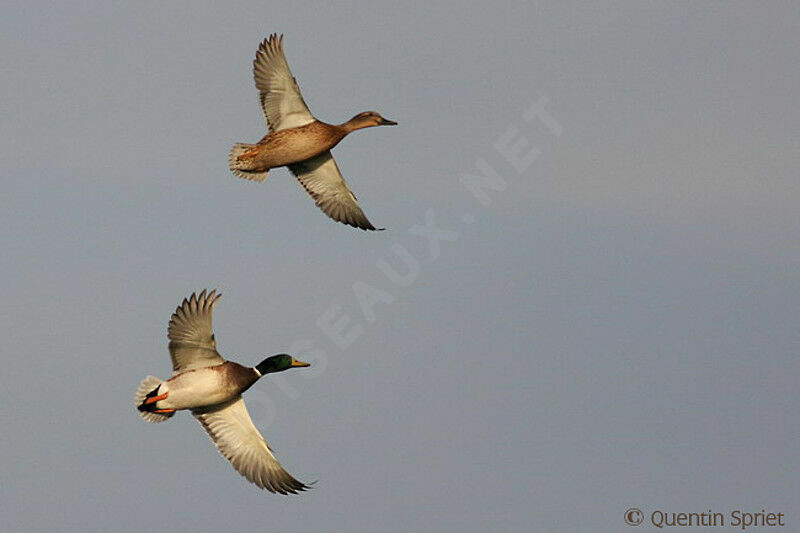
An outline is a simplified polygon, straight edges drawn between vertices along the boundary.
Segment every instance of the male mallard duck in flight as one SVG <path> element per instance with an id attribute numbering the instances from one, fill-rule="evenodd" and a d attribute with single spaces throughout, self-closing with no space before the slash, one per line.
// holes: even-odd
<path id="1" fill-rule="evenodd" d="M 302 96 L 285 58 L 282 45 L 283 37 L 274 34 L 260 44 L 254 63 L 255 84 L 260 93 L 260 101 L 270 133 L 255 144 L 238 143 L 233 146 L 229 158 L 229 167 L 234 174 L 245 179 L 264 181 L 270 168 L 287 166 L 323 211 L 334 220 L 365 230 L 375 230 L 361 209 L 354 194 L 349 189 L 330 152 L 347 134 L 359 129 L 376 126 L 397 124 L 372 111 L 362 112 L 343 124 L 333 125 L 319 121 L 312 116 Z"/>
<path id="2" fill-rule="evenodd" d="M 292 477 L 275 458 L 269 446 L 252 422 L 241 394 L 253 385 L 264 374 L 282 371 L 295 367 L 309 367 L 309 363 L 299 361 L 286 354 L 275 355 L 250 368 L 223 359 L 217 351 L 212 326 L 212 310 L 221 295 L 203 290 L 198 297 L 194 292 L 189 299 L 185 299 L 172 316 L 168 327 L 169 349 L 173 367 L 173 377 L 166 381 L 153 376 L 146 377 L 139 386 L 135 396 L 135 404 L 141 417 L 150 422 L 161 422 L 173 416 L 177 410 L 189 409 L 204 428 L 220 452 L 240 474 L 261 488 L 284 494 L 306 490 L 309 486 Z"/>

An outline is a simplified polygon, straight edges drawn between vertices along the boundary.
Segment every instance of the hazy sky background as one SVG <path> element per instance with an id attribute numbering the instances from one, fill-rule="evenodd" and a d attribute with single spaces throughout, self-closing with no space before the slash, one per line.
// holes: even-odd
<path id="1" fill-rule="evenodd" d="M 800 8 L 740 3 L 418 3 L 283 3 L 56 3 L 28 2 L 5 7 L 0 22 L 0 141 L 4 367 L 0 375 L 3 414 L 0 513 L 9 531 L 95 530 L 456 531 L 622 531 L 624 509 L 724 512 L 738 509 L 784 512 L 791 530 L 800 529 L 799 410 L 800 338 Z M 271 495 L 246 482 L 220 457 L 197 422 L 185 412 L 160 426 L 141 422 L 132 405 L 133 392 L 144 375 L 170 376 L 166 323 L 180 299 L 205 286 L 225 294 L 215 310 L 215 330 L 222 355 L 247 365 L 288 349 L 316 365 L 261 381 L 244 396 L 257 423 L 287 470 L 303 481 L 320 480 L 313 491 L 292 497 Z M 257 141 L 265 132 L 250 69 L 256 46 L 270 32 L 283 32 L 290 64 L 313 114 L 327 122 L 341 122 L 364 110 L 377 110 L 400 126 L 356 132 L 335 149 L 336 160 L 371 220 L 388 231 L 371 234 L 333 223 L 320 212 L 285 169 L 274 170 L 262 185 L 234 178 L 226 167 L 231 143 Z M 484 159 L 508 184 L 484 205 L 459 182 L 464 174 L 478 174 L 478 159 Z M 506 134 L 541 151 L 520 173 L 493 146 Z M 346 319 L 354 340 L 343 349 L 317 324 L 327 312 Z M 426 213 L 454 240 L 437 241 L 438 250 L 411 229 L 426 224 Z M 522 114 L 543 96 L 561 134 Z M 408 272 L 396 250 L 414 259 L 405 287 L 388 278 L 379 265 Z M 366 290 L 378 300 L 365 314 L 355 295 Z"/>

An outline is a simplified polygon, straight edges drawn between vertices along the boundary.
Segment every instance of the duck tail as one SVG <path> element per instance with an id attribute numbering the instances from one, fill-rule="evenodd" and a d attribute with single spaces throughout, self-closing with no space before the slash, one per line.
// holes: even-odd
<path id="1" fill-rule="evenodd" d="M 237 176 L 245 179 L 257 181 L 263 181 L 267 176 L 268 170 L 253 170 L 254 165 L 252 157 L 247 156 L 256 149 L 256 145 L 241 143 L 236 143 L 232 148 L 229 155 L 229 169 Z"/>
<path id="2" fill-rule="evenodd" d="M 139 414 L 145 421 L 153 423 L 162 422 L 173 416 L 175 412 L 154 412 L 155 407 L 155 403 L 147 404 L 144 403 L 148 397 L 155 396 L 160 386 L 164 381 L 159 378 L 152 376 L 147 376 L 140 384 L 136 392 L 134 400 Z"/>

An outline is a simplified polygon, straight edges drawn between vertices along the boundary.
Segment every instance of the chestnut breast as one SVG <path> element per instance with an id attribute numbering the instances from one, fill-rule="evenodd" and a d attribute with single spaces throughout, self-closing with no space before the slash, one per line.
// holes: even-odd
<path id="1" fill-rule="evenodd" d="M 223 388 L 235 390 L 239 394 L 248 389 L 258 380 L 259 376 L 250 368 L 231 361 L 227 361 L 220 366 L 223 379 Z"/>

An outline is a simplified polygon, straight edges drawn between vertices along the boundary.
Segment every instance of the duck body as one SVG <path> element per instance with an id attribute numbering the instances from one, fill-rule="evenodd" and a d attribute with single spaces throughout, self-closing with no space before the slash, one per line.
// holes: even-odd
<path id="1" fill-rule="evenodd" d="M 158 410 L 176 410 L 195 409 L 222 404 L 235 398 L 248 389 L 258 380 L 259 376 L 253 369 L 231 361 L 227 361 L 215 366 L 192 370 L 178 374 L 163 383 L 154 391 L 156 396 L 167 395 L 164 399 L 155 402 L 154 408 Z"/>
<path id="2" fill-rule="evenodd" d="M 263 173 L 273 168 L 286 166 L 308 160 L 329 150 L 338 144 L 349 132 L 346 127 L 329 124 L 316 120 L 308 124 L 298 127 L 271 132 L 254 145 L 238 144 L 245 150 L 235 156 L 235 169 L 248 172 Z"/>
<path id="3" fill-rule="evenodd" d="M 323 212 L 333 220 L 365 230 L 376 230 L 364 213 L 357 200 L 345 181 L 330 151 L 348 134 L 359 129 L 397 124 L 373 111 L 362 112 L 342 124 L 334 125 L 317 120 L 309 110 L 286 60 L 283 49 L 283 38 L 274 34 L 262 42 L 257 51 L 253 66 L 255 85 L 259 92 L 259 99 L 269 133 L 256 144 L 235 143 L 229 154 L 229 168 L 234 175 L 252 181 L 264 181 L 271 168 L 286 166 Z"/>
<path id="4" fill-rule="evenodd" d="M 197 419 L 219 451 L 242 476 L 259 487 L 279 494 L 292 494 L 306 490 L 310 487 L 291 476 L 278 462 L 266 441 L 255 426 L 247 410 L 242 394 L 264 375 L 310 365 L 287 354 L 279 354 L 266 358 L 254 367 L 248 367 L 224 359 L 217 350 L 215 336 L 212 329 L 212 311 L 220 296 L 215 290 L 207 293 L 204 289 L 199 295 L 193 294 L 180 305 L 173 314 L 168 325 L 169 350 L 173 368 L 173 376 L 166 381 L 154 376 L 147 376 L 141 381 L 134 396 L 134 405 L 143 420 L 154 424 L 168 420 L 179 410 L 188 410 Z"/>

